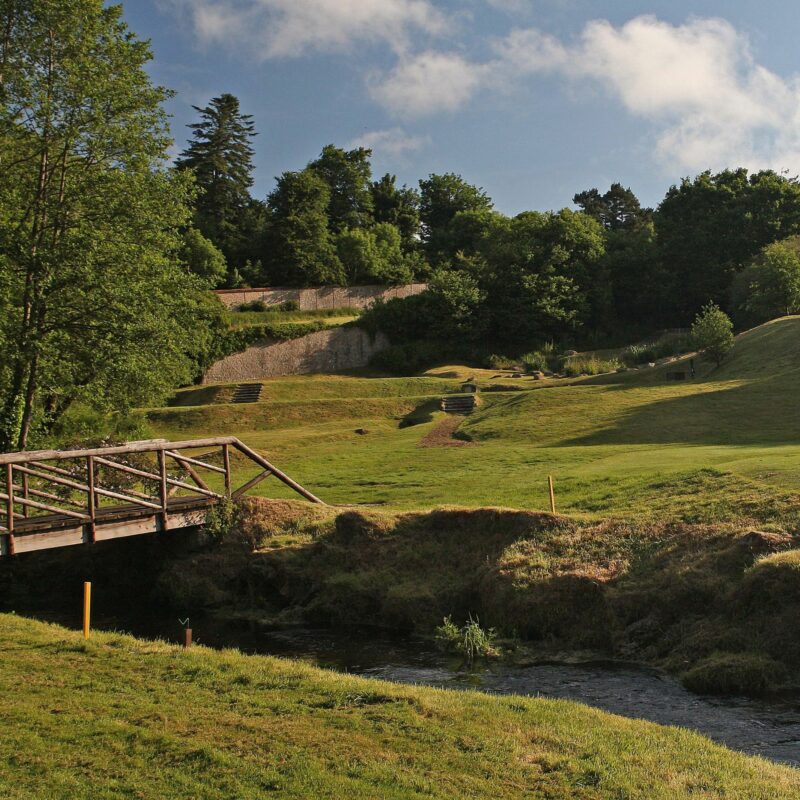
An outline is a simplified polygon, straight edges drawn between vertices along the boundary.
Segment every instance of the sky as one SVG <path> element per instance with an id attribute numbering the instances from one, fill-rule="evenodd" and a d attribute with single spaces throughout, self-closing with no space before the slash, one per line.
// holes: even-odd
<path id="1" fill-rule="evenodd" d="M 703 171 L 742 166 L 800 174 L 800 4 L 793 0 L 650 0 L 191 0 L 122 0 L 126 20 L 137 36 L 151 40 L 154 57 L 149 69 L 155 81 L 177 92 L 169 103 L 176 154 L 185 146 L 194 110 L 222 92 L 238 96 L 243 112 L 253 116 L 257 132 L 253 195 L 265 199 L 280 172 L 301 168 L 327 145 L 372 147 L 375 176 L 389 172 L 411 187 L 430 173 L 454 172 L 485 189 L 504 214 L 569 207 L 574 193 L 594 186 L 603 191 L 614 181 L 630 187 L 645 205 L 656 206 L 670 185 Z"/>

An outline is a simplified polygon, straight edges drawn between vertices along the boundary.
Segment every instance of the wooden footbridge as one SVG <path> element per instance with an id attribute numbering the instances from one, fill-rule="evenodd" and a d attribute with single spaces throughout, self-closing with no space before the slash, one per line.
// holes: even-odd
<path id="1" fill-rule="evenodd" d="M 309 501 L 318 504 L 322 501 L 235 437 L 218 437 L 187 441 L 147 440 L 118 446 L 66 451 L 53 450 L 0 454 L 0 556 L 192 527 L 203 523 L 207 510 L 225 498 L 237 499 L 271 475 Z M 245 482 L 234 489 L 234 470 L 243 475 Z"/>

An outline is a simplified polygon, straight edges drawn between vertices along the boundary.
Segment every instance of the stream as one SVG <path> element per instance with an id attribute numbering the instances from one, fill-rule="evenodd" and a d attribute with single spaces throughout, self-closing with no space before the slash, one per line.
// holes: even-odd
<path id="1" fill-rule="evenodd" d="M 193 617 L 194 642 L 214 647 L 234 647 L 246 653 L 266 654 L 302 660 L 313 665 L 382 680 L 501 694 L 516 694 L 574 700 L 616 714 L 695 730 L 732 749 L 800 767 L 800 696 L 778 702 L 734 697 L 711 697 L 690 693 L 671 677 L 646 667 L 608 662 L 573 664 L 548 663 L 522 667 L 496 663 L 469 670 L 439 651 L 430 640 L 394 637 L 374 631 L 347 631 L 309 628 L 257 629 Z M 119 619 L 95 620 L 96 627 L 108 630 L 122 630 L 143 637 L 182 641 L 183 632 L 178 620 L 148 619 Z"/>

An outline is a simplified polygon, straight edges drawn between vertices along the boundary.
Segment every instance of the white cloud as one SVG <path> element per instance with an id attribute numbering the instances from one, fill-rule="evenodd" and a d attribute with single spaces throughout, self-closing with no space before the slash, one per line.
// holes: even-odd
<path id="1" fill-rule="evenodd" d="M 371 82 L 371 96 L 394 114 L 418 116 L 443 111 L 453 111 L 464 105 L 485 82 L 491 71 L 490 66 L 470 62 L 457 53 L 447 53 L 428 51 L 403 60 L 383 79 Z"/>
<path id="2" fill-rule="evenodd" d="M 447 26 L 445 16 L 428 0 L 162 0 L 169 6 L 189 19 L 196 35 L 202 42 L 240 48 L 244 46 L 262 59 L 299 56 L 308 51 L 328 51 L 347 50 L 358 42 L 383 42 L 399 53 L 406 50 L 411 35 L 443 33 Z"/>
<path id="3" fill-rule="evenodd" d="M 376 155 L 396 158 L 401 157 L 408 153 L 419 151 L 430 143 L 430 138 L 426 136 L 408 134 L 400 128 L 394 128 L 367 132 L 354 139 L 346 145 L 347 149 L 362 147 L 371 149 Z"/>
<path id="4" fill-rule="evenodd" d="M 450 53 L 427 52 L 402 62 L 380 82 L 372 81 L 371 95 L 395 114 L 424 114 L 457 110 L 487 87 L 504 89 L 533 74 L 551 74 L 574 82 L 600 86 L 630 114 L 647 122 L 656 157 L 673 171 L 738 166 L 800 170 L 800 77 L 783 78 L 756 63 L 747 37 L 723 19 L 692 19 L 677 27 L 649 15 L 637 17 L 617 28 L 605 20 L 589 22 L 575 42 L 565 43 L 536 29 L 518 29 L 494 43 L 495 57 L 481 64 Z"/>
<path id="5" fill-rule="evenodd" d="M 577 45 L 565 46 L 552 39 L 540 39 L 544 44 L 534 49 L 529 71 L 553 70 L 575 80 L 588 79 L 601 85 L 632 114 L 653 123 L 656 131 L 655 148 L 660 159 L 671 166 L 691 170 L 743 165 L 756 168 L 768 165 L 782 167 L 789 151 L 797 149 L 800 138 L 792 120 L 797 117 L 800 106 L 797 79 L 785 80 L 756 63 L 747 38 L 724 19 L 693 19 L 678 27 L 649 16 L 641 16 L 618 28 L 603 20 L 588 23 Z M 512 63 L 520 63 L 525 48 L 513 48 L 513 35 L 504 56 Z"/>

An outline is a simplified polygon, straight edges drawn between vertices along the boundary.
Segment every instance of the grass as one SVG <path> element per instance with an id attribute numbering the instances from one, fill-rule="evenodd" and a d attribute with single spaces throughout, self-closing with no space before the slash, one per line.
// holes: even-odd
<path id="1" fill-rule="evenodd" d="M 692 732 L 609 715 L 571 702 L 517 697 L 495 697 L 363 680 L 284 660 L 195 648 L 187 652 L 172 645 L 95 632 L 87 643 L 75 632 L 3 614 L 0 618 L 1 688 L 4 699 L 0 712 L 0 789 L 4 798 L 192 798 L 362 798 L 578 798 L 582 800 L 660 800 L 697 799 L 787 800 L 800 794 L 800 772 L 727 750 Z"/>
<path id="2" fill-rule="evenodd" d="M 685 383 L 666 382 L 664 374 L 676 365 L 568 381 L 517 379 L 491 371 L 446 367 L 412 379 L 307 376 L 264 381 L 264 402 L 253 406 L 211 405 L 153 411 L 150 416 L 157 435 L 238 434 L 331 503 L 383 504 L 395 508 L 431 508 L 444 504 L 542 509 L 548 507 L 547 474 L 555 475 L 558 510 L 579 515 L 671 518 L 685 520 L 751 520 L 760 524 L 781 524 L 796 518 L 800 497 L 800 317 L 781 319 L 739 337 L 732 357 L 718 370 L 698 361 L 698 378 Z M 458 433 L 478 444 L 472 448 L 418 448 L 419 444 L 445 417 L 434 408 L 437 396 L 456 390 L 458 381 L 474 375 L 483 388 L 483 406 L 463 423 Z M 204 387 L 180 393 L 177 403 L 204 403 L 212 393 L 223 400 L 226 387 Z M 427 409 L 416 426 L 399 427 L 413 405 Z M 357 427 L 371 431 L 367 437 L 353 434 Z M 485 391 L 491 386 L 525 391 Z M 275 487 L 267 482 L 260 491 L 271 494 Z"/>
<path id="3" fill-rule="evenodd" d="M 361 312 L 357 309 L 347 308 L 340 309 L 327 309 L 312 311 L 282 311 L 278 310 L 252 311 L 226 311 L 226 319 L 231 327 L 236 328 L 269 324 L 294 323 L 308 322 L 322 320 L 331 325 L 339 325 L 357 319 Z"/>

